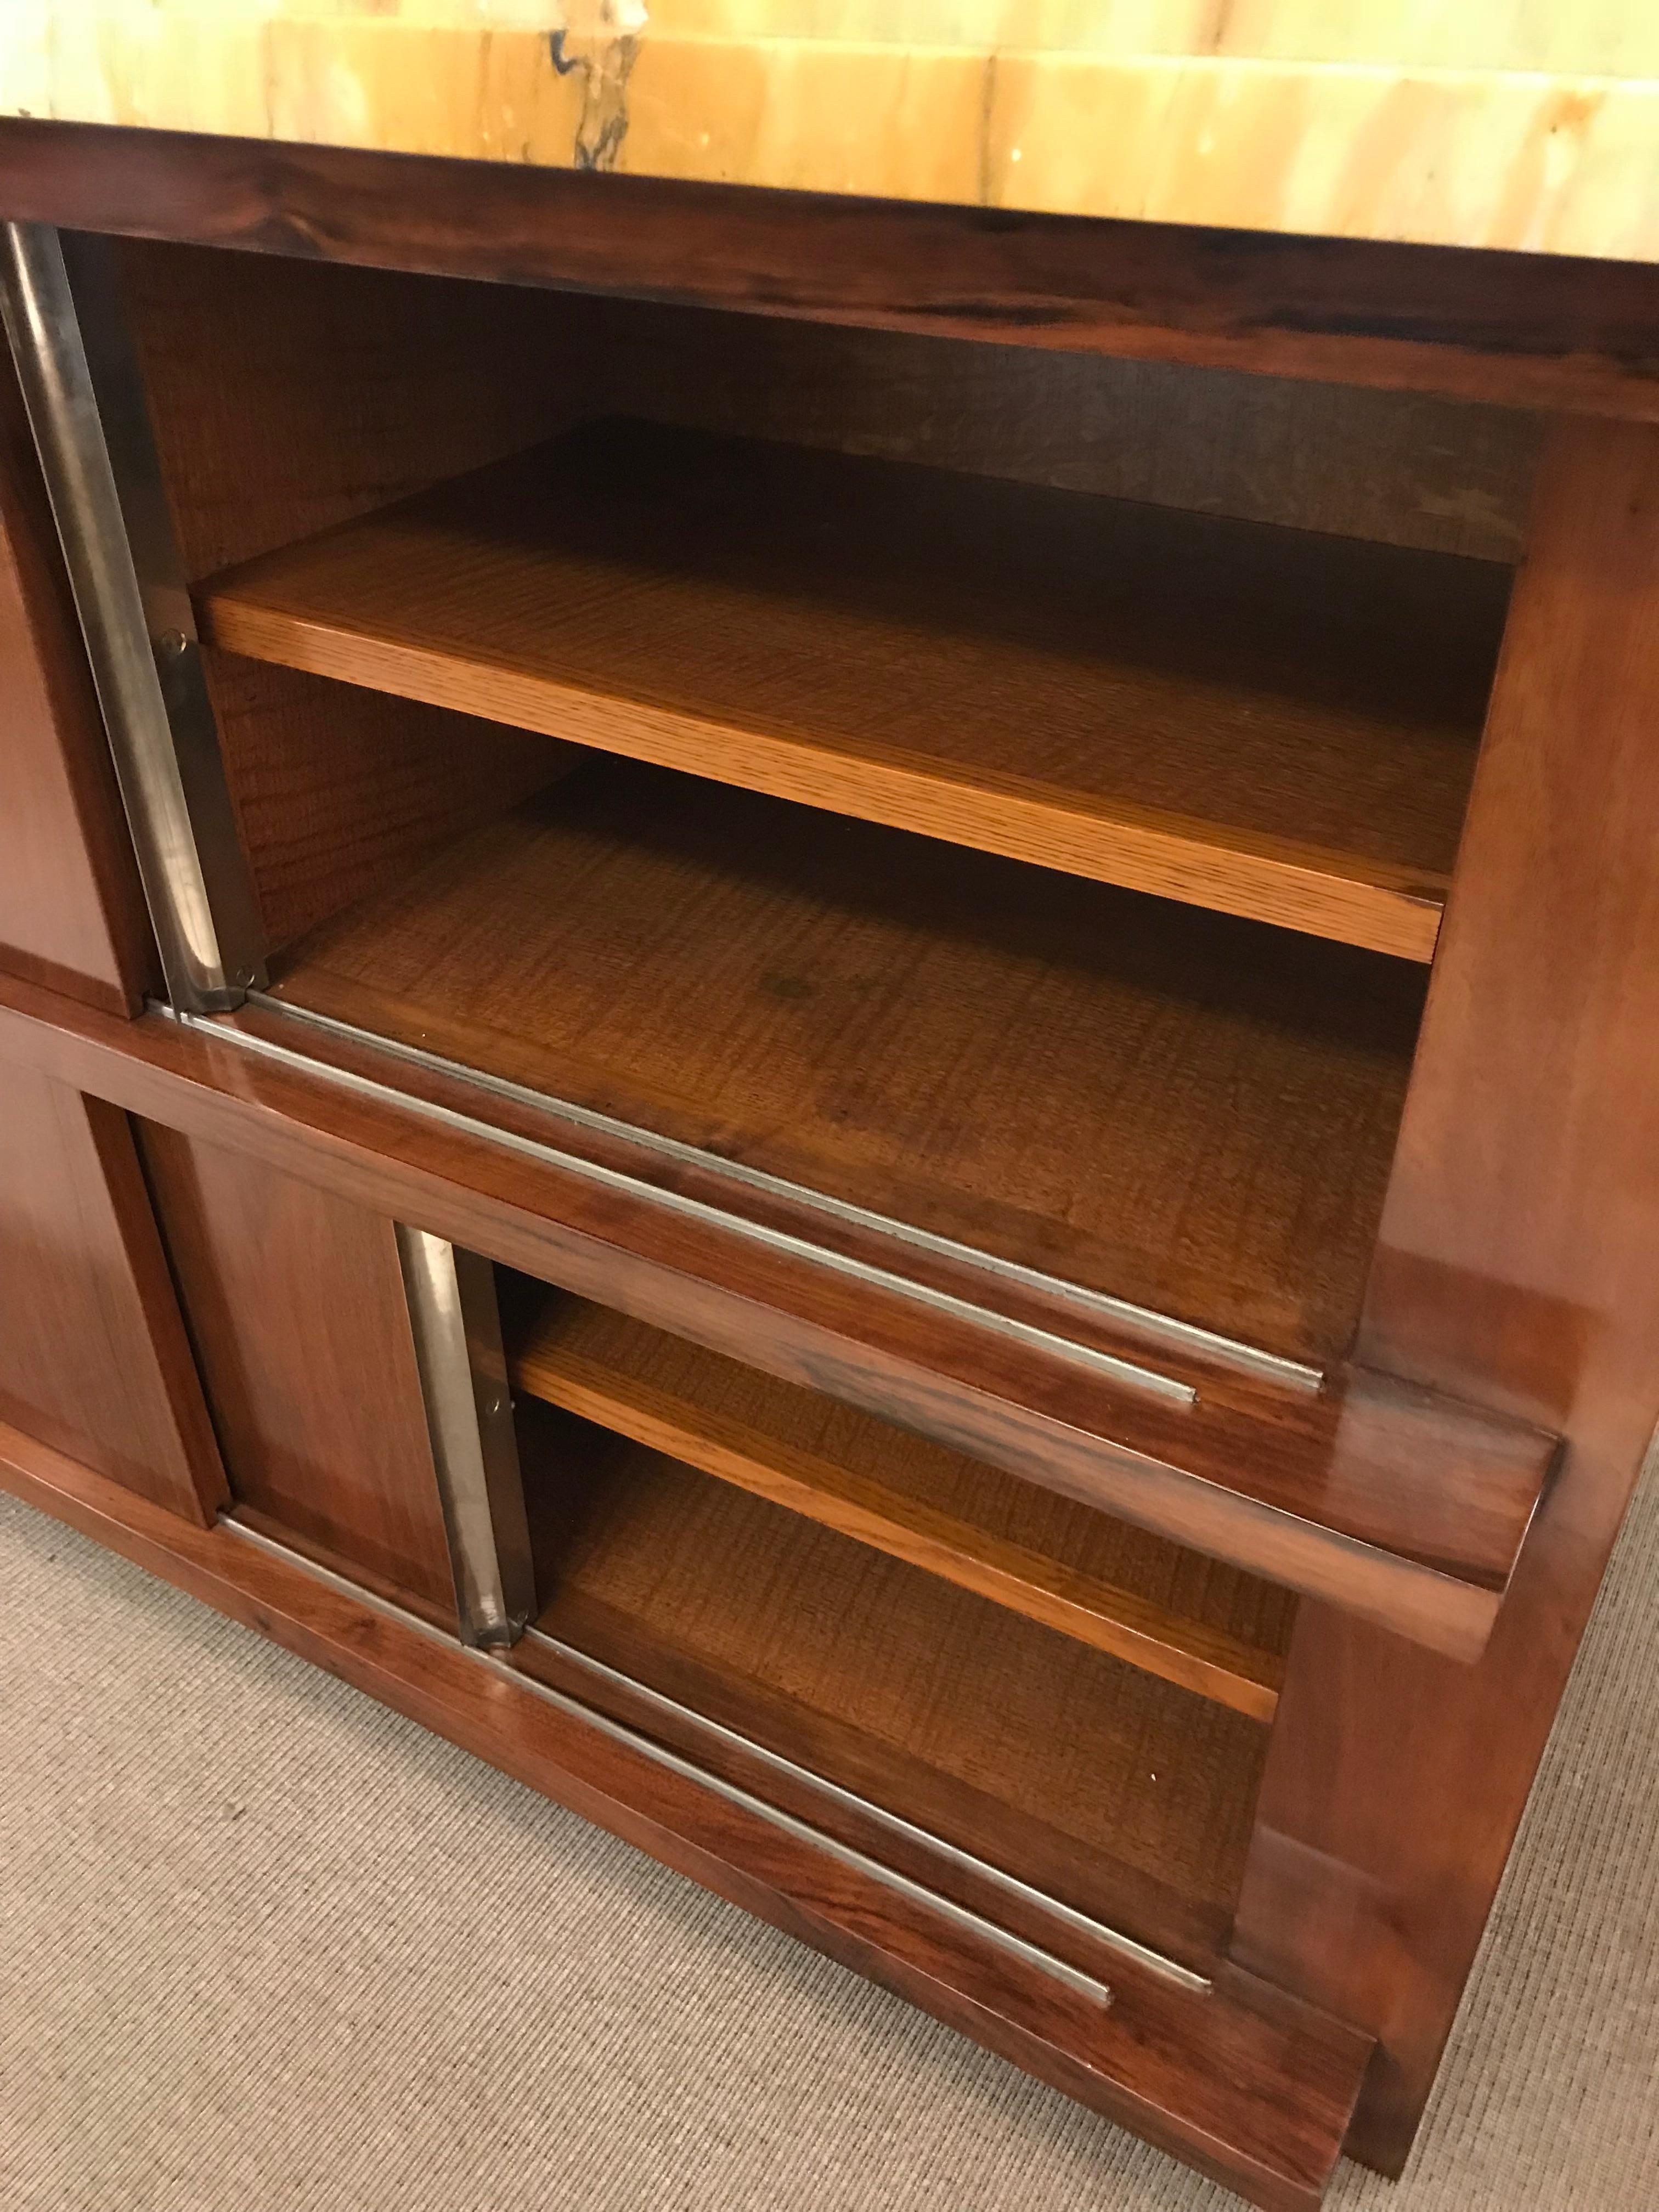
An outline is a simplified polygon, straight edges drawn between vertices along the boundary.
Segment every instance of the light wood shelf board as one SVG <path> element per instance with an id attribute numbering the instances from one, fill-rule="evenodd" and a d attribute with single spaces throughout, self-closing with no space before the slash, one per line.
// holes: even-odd
<path id="1" fill-rule="evenodd" d="M 1432 953 L 1469 784 L 1509 586 L 1504 565 L 920 467 L 627 422 L 598 425 L 224 573 L 203 587 L 200 612 L 210 639 L 227 650 L 1127 887 L 1426 961 Z"/>
<path id="2" fill-rule="evenodd" d="M 1002 1606 L 1258 1720 L 1270 1720 L 1276 1707 L 1294 1601 L 1214 1562 L 1182 1557 L 1173 1547 L 969 1461 L 951 1451 L 605 1310 L 549 1292 L 521 1322 L 511 1362 L 517 1388 L 988 1598 Z M 1046 1522 L 1047 1547 L 1022 1537 Z M 1175 1609 L 1177 1587 L 1194 1607 L 1190 1615 Z M 1233 1631 L 1242 1615 L 1260 1641 Z M 1158 1595 L 1111 1575 L 1158 1587 Z"/>

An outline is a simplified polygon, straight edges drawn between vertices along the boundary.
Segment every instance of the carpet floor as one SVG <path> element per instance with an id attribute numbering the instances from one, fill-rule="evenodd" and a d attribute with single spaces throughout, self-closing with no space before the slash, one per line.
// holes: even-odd
<path id="1" fill-rule="evenodd" d="M 1224 2212 L 1237 2202 L 870 1986 L 48 1520 L 0 1498 L 0 2206 L 11 2212 Z M 1649 2212 L 1659 2200 L 1659 1488 L 1651 1481 L 1635 1508 L 1579 1664 L 1411 2169 L 1397 2185 L 1345 2164 L 1328 2201 L 1340 2212 Z"/>

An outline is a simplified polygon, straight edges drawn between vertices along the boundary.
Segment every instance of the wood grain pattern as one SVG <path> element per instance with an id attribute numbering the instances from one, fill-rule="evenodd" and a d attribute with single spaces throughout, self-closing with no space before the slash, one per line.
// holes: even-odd
<path id="1" fill-rule="evenodd" d="M 962 1312 L 921 1307 L 896 1286 L 850 1278 L 813 1255 L 753 1243 L 717 1212 L 690 1216 L 651 1182 L 661 1160 L 623 1146 L 630 1171 L 618 1185 L 586 1176 L 569 1124 L 497 1101 L 502 1129 L 540 1133 L 532 1153 L 431 1113 L 477 1115 L 476 1091 L 261 1011 L 225 1019 L 206 1032 L 154 1018 L 124 1024 L 20 982 L 0 980 L 0 1053 L 313 1183 L 766 1371 L 925 1433 L 975 1458 L 1294 1589 L 1316 1592 L 1455 1656 L 1472 1656 L 1483 1646 L 1556 1444 L 1547 1434 L 1355 1369 L 1319 1394 L 1257 1382 L 1218 1365 L 1157 1357 L 1202 1382 L 1197 1405 L 1185 1408 L 1116 1383 Z M 233 1030 L 286 1047 L 295 1059 L 279 1064 L 229 1042 Z M 1146 1339 L 1090 1328 L 1121 1356 L 1146 1361 Z"/>
<path id="2" fill-rule="evenodd" d="M 1522 413 L 1417 395 L 806 321 L 602 294 L 545 289 L 130 239 L 116 254 L 191 576 L 199 580 L 545 440 L 576 420 L 615 414 L 981 473 L 1057 488 L 1509 562 L 1519 556 L 1540 425 Z"/>
<path id="3" fill-rule="evenodd" d="M 208 636 L 229 650 L 1103 879 L 1426 960 L 1454 855 L 1509 585 L 1506 570 L 884 464 L 622 423 L 595 428 L 210 580 L 198 603 Z"/>
<path id="4" fill-rule="evenodd" d="M 582 1421 L 550 1415 L 520 1430 L 537 1564 L 541 1628 L 1016 1875 L 1042 1881 L 1066 1854 L 1072 1859 L 1056 1895 L 1115 1924 L 1126 1924 L 1116 1866 L 1173 1890 L 1212 1926 L 1225 1926 L 1241 1875 L 1267 1737 L 1263 1728 L 742 1490 Z M 1164 1931 L 1129 1923 L 1129 1931 L 1157 1942 Z"/>
<path id="5" fill-rule="evenodd" d="M 334 149 L 9 118 L 0 122 L 0 208 L 13 219 L 449 275 L 617 291 L 840 322 L 1459 397 L 1522 408 L 1557 408 L 1649 419 L 1659 414 L 1651 343 L 1659 272 L 1636 264 L 1313 239 L 1267 238 L 1139 221 L 1108 222 L 552 172 Z"/>
<path id="6" fill-rule="evenodd" d="M 507 1668 L 319 1583 L 303 1566 L 253 1549 L 226 1528 L 190 1529 L 27 1437 L 0 1432 L 0 1485 L 340 1677 L 752 1911 L 890 1987 L 981 2044 L 1198 2166 L 1271 2212 L 1314 2212 L 1333 2166 L 1366 2058 L 1367 2039 L 1225 1967 L 1210 1995 L 1198 1997 L 1122 1960 L 1113 1968 L 1111 2006 L 1085 2005 L 1048 1975 L 947 1923 L 922 1905 L 550 1705 Z"/>
<path id="7" fill-rule="evenodd" d="M 1379 2030 L 1380 2045 L 1352 2141 L 1361 2156 L 1397 2172 L 1414 2132 L 1588 1614 L 1659 1415 L 1659 1262 L 1650 1230 L 1659 1197 L 1659 768 L 1650 735 L 1659 708 L 1659 441 L 1650 431 L 1563 424 L 1547 454 L 1472 805 L 1465 860 L 1447 922 L 1365 1313 L 1364 1350 L 1394 1369 L 1560 1426 L 1567 1443 L 1482 1663 L 1462 1672 L 1316 1606 L 1302 1610 L 1239 1926 L 1243 1956 Z"/>
<path id="8" fill-rule="evenodd" d="M 203 660 L 222 734 L 234 805 L 272 956 L 354 902 L 393 885 L 434 852 L 560 777 L 581 755 L 554 738 L 298 674 L 283 668 L 209 651 Z"/>
<path id="9" fill-rule="evenodd" d="M 250 256 L 163 241 L 125 240 L 116 249 L 121 294 L 141 367 L 187 576 L 192 581 L 510 454 L 562 430 L 592 404 L 587 368 L 597 302 L 518 287 L 444 280 L 279 256 Z"/>
<path id="10" fill-rule="evenodd" d="M 525 1285 L 510 1332 L 510 1370 L 518 1389 L 789 1509 L 1187 1689 L 1264 1722 L 1273 1717 L 1295 1602 L 1284 1594 L 913 1436 L 597 1306 Z"/>
<path id="11" fill-rule="evenodd" d="M 1255 927 L 628 763 L 604 762 L 452 848 L 403 885 L 308 939 L 282 967 L 279 995 L 1003 1255 L 1297 1357 L 1340 1354 L 1357 1318 L 1423 990 L 1414 967 Z"/>
<path id="12" fill-rule="evenodd" d="M 542 319 L 520 342 L 532 380 L 576 350 L 587 365 L 586 410 L 1000 477 L 1049 487 L 1511 563 L 1519 556 L 1541 425 L 1525 413 L 1419 395 L 936 337 L 606 296 L 515 291 L 511 296 L 542 307 Z M 454 319 L 465 324 L 476 287 L 455 287 Z M 289 265 L 322 278 L 344 272 L 302 263 Z M 211 255 L 216 270 L 245 257 Z"/>
<path id="13" fill-rule="evenodd" d="M 233 1498 L 279 1528 L 310 1539 L 422 1606 L 454 1617 L 449 1556 L 391 1222 L 247 1159 L 150 1122 L 141 1126 L 142 1146 L 224 1449 Z"/>
<path id="14" fill-rule="evenodd" d="M 219 1455 L 125 1114 L 21 1067 L 0 1062 L 0 1418 L 42 1438 L 172 1512 L 203 1522 L 226 1494 Z"/>
<path id="15" fill-rule="evenodd" d="M 0 338 L 0 961 L 15 973 L 107 1007 L 134 1012 L 156 977 L 155 957 L 124 814 L 72 600 L 9 356 Z"/>
<path id="16" fill-rule="evenodd" d="M 118 257 L 121 292 L 140 362 L 180 552 L 191 579 L 546 435 L 568 420 L 580 381 L 573 365 L 510 378 L 494 373 L 501 358 L 524 356 L 528 333 L 559 302 L 494 287 L 447 288 L 377 271 L 337 271 L 135 242 Z M 238 823 L 253 875 L 269 948 L 276 951 L 341 906 L 395 880 L 400 870 L 557 775 L 562 749 L 548 740 L 452 713 L 394 706 L 376 696 L 209 653 L 204 667 Z"/>

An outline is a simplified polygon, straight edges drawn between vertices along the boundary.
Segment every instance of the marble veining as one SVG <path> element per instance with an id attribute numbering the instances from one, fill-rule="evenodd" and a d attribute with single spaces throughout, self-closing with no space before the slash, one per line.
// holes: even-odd
<path id="1" fill-rule="evenodd" d="M 1648 0 L 1469 0 L 1462 7 L 1414 0 L 0 0 L 0 112 L 780 187 L 1316 234 L 1408 240 L 1634 259 L 1659 259 L 1659 9 Z"/>

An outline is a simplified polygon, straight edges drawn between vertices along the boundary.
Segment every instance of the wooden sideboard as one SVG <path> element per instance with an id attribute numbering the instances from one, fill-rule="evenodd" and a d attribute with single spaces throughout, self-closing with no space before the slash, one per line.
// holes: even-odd
<path id="1" fill-rule="evenodd" d="M 0 404 L 0 1471 L 6 1486 L 856 1968 L 1269 2209 L 1316 2205 L 1340 2150 L 1397 2173 L 1410 2146 L 1583 1626 L 1659 1414 L 1659 275 L 1647 266 L 1009 214 L 17 120 L 0 122 L 8 361 Z"/>

